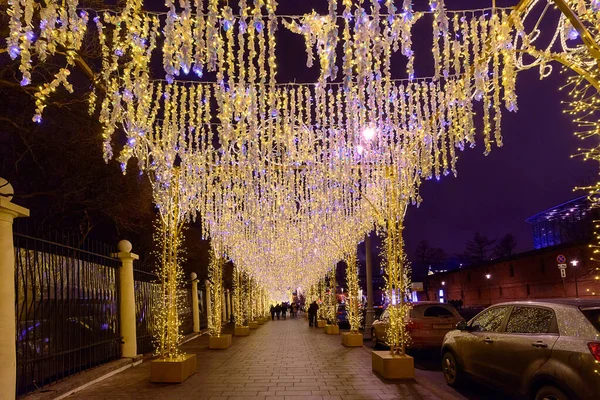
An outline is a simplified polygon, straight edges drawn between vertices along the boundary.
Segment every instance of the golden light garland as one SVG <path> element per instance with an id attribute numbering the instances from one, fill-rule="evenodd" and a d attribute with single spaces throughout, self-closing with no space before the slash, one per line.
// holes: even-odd
<path id="1" fill-rule="evenodd" d="M 420 182 L 456 172 L 457 151 L 483 142 L 485 155 L 502 143 L 501 124 L 502 108 L 516 112 L 516 73 L 535 66 L 546 77 L 550 60 L 561 58 L 583 71 L 585 90 L 574 90 L 573 112 L 588 130 L 584 137 L 598 134 L 597 120 L 586 118 L 597 109 L 597 98 L 588 95 L 590 78 L 598 79 L 593 50 L 567 45 L 573 28 L 562 18 L 550 45 L 561 44 L 559 53 L 535 48 L 536 32 L 524 31 L 536 0 L 513 11 L 498 8 L 464 11 L 447 11 L 443 1 L 430 1 L 430 10 L 415 12 L 411 0 L 404 0 L 399 11 L 391 0 L 370 2 L 368 11 L 353 0 L 342 0 L 343 15 L 337 15 L 338 1 L 329 0 L 328 15 L 279 16 L 275 0 L 239 1 L 239 14 L 216 0 L 166 0 L 167 13 L 144 12 L 141 0 L 128 0 L 121 10 L 91 11 L 102 54 L 101 71 L 93 77 L 96 88 L 90 96 L 90 112 L 99 107 L 105 159 L 116 157 L 125 173 L 132 158 L 150 178 L 161 218 L 166 215 L 161 231 L 175 253 L 161 260 L 165 285 L 164 296 L 168 299 L 179 276 L 177 259 L 181 238 L 180 226 L 200 215 L 204 236 L 217 246 L 210 263 L 212 317 L 209 323 L 211 334 L 221 334 L 222 268 L 225 255 L 236 264 L 234 284 L 234 317 L 236 324 L 262 316 L 268 300 L 285 301 L 296 287 L 310 288 L 307 299 L 325 300 L 323 279 L 331 265 L 343 259 L 356 264 L 349 252 L 373 226 L 386 236 L 386 272 L 392 319 L 388 336 L 393 351 L 402 353 L 409 339 L 404 326 L 408 306 L 408 267 L 403 249 L 402 228 L 407 205 L 420 203 Z M 60 85 L 71 91 L 68 78 L 88 26 L 88 11 L 81 12 L 76 1 L 46 1 L 40 8 L 31 0 L 9 3 L 10 20 L 9 55 L 20 60 L 24 84 L 29 84 L 33 53 L 43 63 L 47 55 L 66 50 L 68 64 L 57 73 L 54 80 L 38 87 L 34 120 L 40 122 L 47 99 Z M 319 77 L 315 84 L 277 83 L 275 30 L 281 26 L 304 37 L 309 68 L 318 59 Z M 415 78 L 412 28 L 427 15 L 432 20 L 434 73 L 431 78 Z M 598 37 L 598 5 L 596 1 L 568 0 L 590 32 Z M 160 335 L 162 354 L 176 355 L 178 321 L 169 318 L 176 304 L 165 311 L 167 329 Z M 392 78 L 391 57 L 399 51 L 406 63 L 407 80 Z M 180 78 L 192 72 L 202 78 L 205 71 L 216 74 L 216 82 L 185 81 Z M 161 53 L 165 80 L 153 79 L 150 68 Z M 117 132 L 125 132 L 126 142 L 117 155 L 112 152 Z M 41 23 L 37 41 L 31 25 L 37 14 Z M 482 117 L 482 135 L 475 135 L 476 115 Z M 586 157 L 599 160 L 597 149 L 585 150 Z M 357 298 L 357 286 L 349 276 L 349 291 Z M 327 306 L 320 305 L 319 318 L 325 319 Z M 353 308 L 351 324 L 361 324 Z M 526 62 L 524 54 L 534 55 L 534 61 Z M 344 50 L 338 61 L 337 48 Z"/>
<path id="2" fill-rule="evenodd" d="M 362 321 L 362 316 L 360 308 L 362 300 L 359 293 L 358 270 L 358 262 L 355 249 L 350 249 L 346 258 L 346 277 L 348 290 L 346 297 L 346 307 L 347 319 L 350 325 L 351 332 L 356 333 L 359 331 Z"/>
<path id="3" fill-rule="evenodd" d="M 223 256 L 222 251 L 219 247 L 213 246 L 210 251 L 209 270 L 210 291 L 209 296 L 210 300 L 209 305 L 211 308 L 210 317 L 208 321 L 208 326 L 210 336 L 220 337 L 222 329 L 222 315 L 223 283 Z"/>

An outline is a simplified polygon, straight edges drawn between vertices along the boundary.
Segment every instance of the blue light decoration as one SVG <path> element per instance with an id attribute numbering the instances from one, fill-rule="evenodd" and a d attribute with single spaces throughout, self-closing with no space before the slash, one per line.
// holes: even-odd
<path id="1" fill-rule="evenodd" d="M 572 40 L 576 40 L 579 36 L 579 34 L 577 30 L 573 27 L 571 27 L 568 33 L 568 39 Z"/>
<path id="2" fill-rule="evenodd" d="M 12 60 L 16 59 L 19 56 L 20 52 L 19 46 L 17 45 L 13 45 L 9 47 L 9 54 Z"/>
<path id="3" fill-rule="evenodd" d="M 254 28 L 255 26 L 256 31 L 260 33 L 264 29 L 264 25 L 261 19 L 256 19 L 254 23 Z"/>

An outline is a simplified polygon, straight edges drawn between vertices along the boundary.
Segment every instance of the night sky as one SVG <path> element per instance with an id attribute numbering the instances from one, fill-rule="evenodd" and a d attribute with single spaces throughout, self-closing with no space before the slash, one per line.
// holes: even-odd
<path id="1" fill-rule="evenodd" d="M 519 98 L 519 112 L 513 113 L 503 110 L 502 128 L 505 145 L 501 148 L 494 148 L 489 156 L 483 156 L 482 130 L 478 130 L 478 146 L 460 153 L 457 168 L 459 177 L 447 176 L 438 181 L 425 181 L 420 192 L 424 200 L 419 208 L 410 207 L 407 214 L 405 235 L 408 254 L 411 259 L 420 240 L 427 240 L 431 246 L 443 248 L 450 257 L 463 252 L 467 242 L 476 231 L 495 239 L 511 232 L 517 239 L 517 252 L 532 250 L 531 228 L 525 221 L 526 217 L 586 193 L 573 191 L 573 187 L 594 182 L 598 173 L 597 164 L 570 157 L 583 143 L 573 135 L 575 127 L 568 115 L 563 114 L 562 100 L 567 100 L 567 93 L 558 91 L 566 77 L 560 73 L 560 65 L 555 65 L 551 76 L 540 82 L 538 69 L 521 72 L 517 78 L 517 91 Z M 304 68 L 306 57 L 302 39 L 281 29 L 278 33 L 278 45 L 279 81 L 287 81 L 296 79 L 301 82 L 315 81 L 318 75 L 318 68 Z M 416 25 L 413 33 L 417 77 L 431 76 L 433 63 L 431 52 L 431 22 L 423 20 Z M 279 1 L 279 13 L 307 13 L 314 7 L 318 13 L 326 13 L 326 0 L 287 1 Z M 489 7 L 492 1 L 470 0 L 445 0 L 448 9 L 461 9 Z M 404 60 L 397 53 L 393 60 L 394 76 L 403 78 Z M 497 6 L 514 6 L 518 0 L 497 0 Z M 429 4 L 426 0 L 414 1 L 415 9 L 421 10 Z M 549 32 L 554 28 L 551 17 L 544 20 Z M 481 110 L 474 121 L 481 120 Z M 402 4 L 396 0 L 398 8 Z"/>
<path id="2" fill-rule="evenodd" d="M 424 200 L 419 208 L 411 207 L 407 213 L 406 245 L 411 256 L 420 240 L 428 240 L 430 245 L 443 248 L 450 256 L 463 251 L 466 243 L 477 231 L 491 238 L 497 238 L 507 233 L 515 234 L 518 246 L 516 250 L 520 252 L 532 249 L 532 238 L 530 225 L 525 222 L 526 217 L 586 193 L 572 191 L 575 186 L 592 182 L 596 179 L 598 169 L 595 163 L 570 157 L 583 143 L 573 135 L 575 128 L 570 117 L 562 112 L 561 99 L 566 99 L 567 94 L 558 90 L 565 80 L 556 67 L 555 72 L 547 79 L 540 81 L 537 69 L 523 72 L 517 78 L 519 101 L 519 111 L 515 113 L 504 112 L 502 124 L 504 143 L 503 148 L 494 148 L 489 156 L 483 156 L 483 146 L 465 150 L 460 156 L 457 167 L 458 177 L 447 176 L 439 181 L 428 181 L 423 184 L 421 194 Z"/>

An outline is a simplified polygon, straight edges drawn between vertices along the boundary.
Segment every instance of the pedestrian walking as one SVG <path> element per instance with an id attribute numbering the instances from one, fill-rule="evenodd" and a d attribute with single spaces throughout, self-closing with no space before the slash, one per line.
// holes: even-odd
<path id="1" fill-rule="evenodd" d="M 281 313 L 282 309 L 280 304 L 277 304 L 275 307 L 275 311 L 277 316 L 277 320 L 280 320 Z"/>
<path id="2" fill-rule="evenodd" d="M 275 306 L 273 305 L 270 306 L 270 311 L 272 319 L 272 322 L 275 318 L 275 314 L 276 312 L 275 310 Z"/>
<path id="3" fill-rule="evenodd" d="M 284 303 L 282 303 L 281 312 L 282 310 L 282 319 L 285 320 L 286 318 L 287 309 L 287 305 Z"/>
<path id="4" fill-rule="evenodd" d="M 309 307 L 308 309 L 309 325 L 310 327 L 315 326 L 316 328 L 317 324 L 317 316 L 318 308 L 319 308 L 315 300 Z"/>

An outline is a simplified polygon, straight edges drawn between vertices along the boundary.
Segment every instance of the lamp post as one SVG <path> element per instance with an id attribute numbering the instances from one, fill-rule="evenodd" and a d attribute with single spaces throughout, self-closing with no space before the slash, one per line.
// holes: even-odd
<path id="1" fill-rule="evenodd" d="M 487 273 L 485 276 L 488 281 L 488 291 L 489 295 L 490 305 L 492 305 L 491 287 L 491 274 Z"/>
<path id="2" fill-rule="evenodd" d="M 576 298 L 578 298 L 578 280 L 577 273 L 575 270 L 573 273 L 575 280 L 575 284 Z M 579 262 L 578 260 L 572 260 L 571 263 L 574 266 L 572 267 L 577 267 L 577 266 Z"/>

